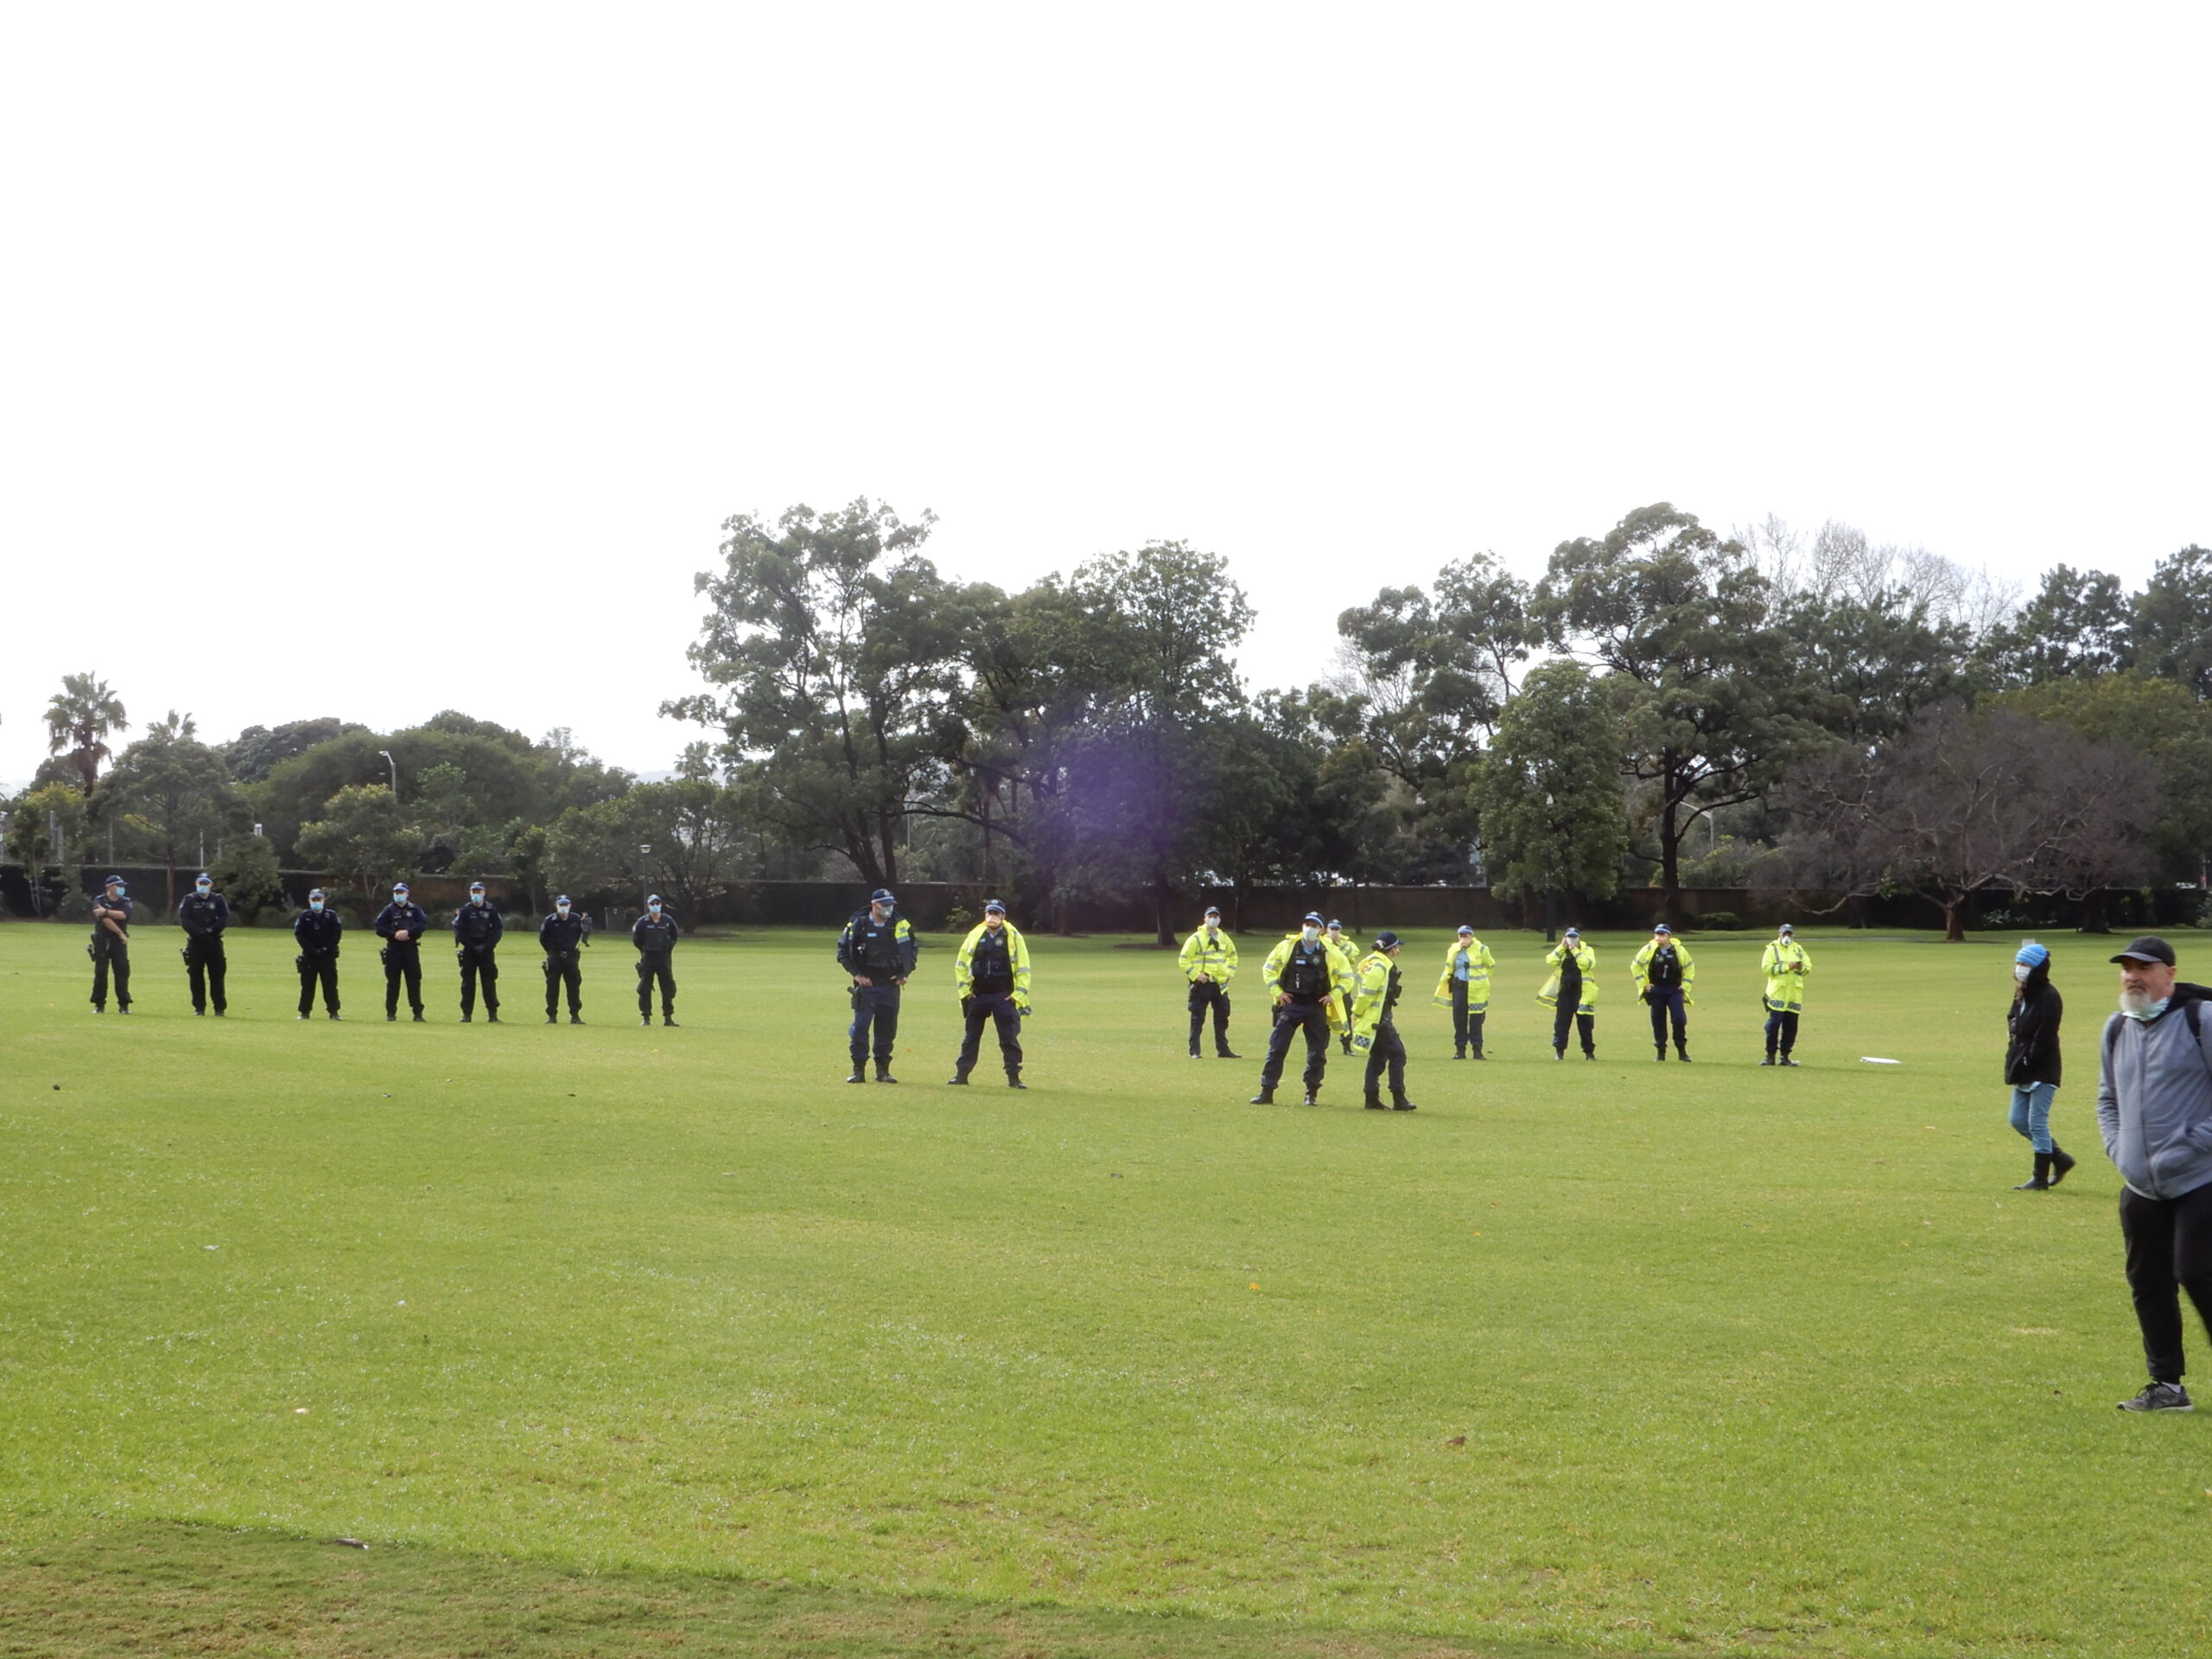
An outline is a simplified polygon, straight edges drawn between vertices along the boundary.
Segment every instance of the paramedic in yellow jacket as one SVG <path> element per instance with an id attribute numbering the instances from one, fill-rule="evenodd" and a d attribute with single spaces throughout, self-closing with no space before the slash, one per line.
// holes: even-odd
<path id="1" fill-rule="evenodd" d="M 1395 963 L 1402 945 L 1395 931 L 1383 931 L 1376 937 L 1373 951 L 1358 963 L 1351 1017 L 1353 1052 L 1366 1056 L 1363 1106 L 1370 1110 L 1384 1110 L 1379 1088 L 1387 1068 L 1393 1110 L 1407 1111 L 1418 1109 L 1407 1096 L 1405 1082 L 1407 1051 L 1395 1024 L 1395 1011 L 1402 990 L 1402 975 Z"/>
<path id="2" fill-rule="evenodd" d="M 1578 1027 L 1585 1058 L 1594 1061 L 1594 1019 L 1597 988 L 1594 975 L 1596 961 L 1594 950 L 1582 942 L 1578 928 L 1567 927 L 1560 943 L 1544 959 L 1554 970 L 1537 995 L 1540 1002 L 1555 1009 L 1553 1044 L 1556 1058 L 1564 1059 L 1570 1028 Z"/>
<path id="3" fill-rule="evenodd" d="M 1221 912 L 1211 906 L 1205 912 L 1202 925 L 1185 942 L 1179 957 L 1179 965 L 1188 986 L 1189 1057 L 1201 1058 L 1200 1039 L 1209 1008 L 1212 1013 L 1214 1041 L 1217 1058 L 1240 1058 L 1229 1046 L 1227 1033 L 1230 1006 L 1227 988 L 1238 968 L 1238 952 L 1232 937 L 1221 927 Z"/>
<path id="4" fill-rule="evenodd" d="M 1694 963 L 1686 945 L 1674 939 L 1669 925 L 1662 921 L 1655 925 L 1652 938 L 1637 952 L 1630 963 L 1637 996 L 1649 1007 L 1656 1061 L 1665 1062 L 1669 1025 L 1678 1059 L 1688 1063 L 1686 1008 L 1694 1004 Z"/>
<path id="5" fill-rule="evenodd" d="M 1790 1058 L 1796 1042 L 1804 994 L 1804 981 L 1809 971 L 1809 959 L 1802 946 L 1795 942 L 1793 925 L 1786 921 L 1780 925 L 1777 938 L 1765 947 L 1760 969 L 1765 979 L 1764 1004 L 1769 1013 L 1764 1029 L 1766 1054 L 1761 1065 L 1794 1066 L 1797 1064 Z"/>
<path id="6" fill-rule="evenodd" d="M 1025 940 L 1007 921 L 1004 904 L 993 898 L 984 906 L 984 920 L 968 934 L 955 958 L 956 982 L 964 1019 L 964 1037 L 950 1084 L 965 1085 L 977 1060 L 982 1031 L 986 1024 L 995 1022 L 1008 1087 L 1022 1090 L 1023 1051 L 1020 1039 L 1020 1021 L 1030 1014 L 1031 967 Z"/>
<path id="7" fill-rule="evenodd" d="M 1475 1060 L 1484 1060 L 1484 1032 L 1494 955 L 1475 935 L 1471 926 L 1462 925 L 1447 951 L 1443 970 L 1432 1000 L 1438 1005 L 1452 1008 L 1456 1060 L 1467 1058 L 1471 1049 Z"/>
<path id="8" fill-rule="evenodd" d="M 1344 1020 L 1344 996 L 1354 984 L 1351 964 L 1324 936 L 1324 919 L 1316 912 L 1308 912 L 1300 931 L 1287 937 L 1269 953 L 1262 969 L 1263 983 L 1274 1004 L 1274 1023 L 1254 1104 L 1271 1104 L 1294 1035 L 1304 1032 L 1308 1056 L 1304 1073 L 1305 1104 L 1315 1106 L 1325 1072 L 1331 1030 Z"/>

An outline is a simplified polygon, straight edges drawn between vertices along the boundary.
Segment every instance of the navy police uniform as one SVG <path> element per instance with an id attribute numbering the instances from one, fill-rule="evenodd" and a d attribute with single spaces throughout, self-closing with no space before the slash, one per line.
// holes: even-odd
<path id="1" fill-rule="evenodd" d="M 429 925 L 426 912 L 410 901 L 396 900 L 381 910 L 373 925 L 374 931 L 386 942 L 381 952 L 386 979 L 385 1007 L 387 1020 L 395 1019 L 403 978 L 414 1020 L 420 1022 L 423 1016 L 419 941 Z M 403 931 L 410 936 L 404 941 L 394 937 Z"/>
<path id="2" fill-rule="evenodd" d="M 128 930 L 132 912 L 131 900 L 119 893 L 110 896 L 106 889 L 120 884 L 109 883 L 94 902 L 94 925 L 87 948 L 94 967 L 91 1001 L 96 1012 L 105 1012 L 111 976 L 118 1011 L 128 1012 L 130 1007 Z"/>
<path id="3" fill-rule="evenodd" d="M 853 1067 L 851 1081 L 861 1082 L 871 1047 L 879 1078 L 887 1077 L 898 1028 L 901 981 L 912 976 L 919 950 L 910 925 L 896 914 L 880 922 L 874 918 L 873 904 L 887 901 L 887 894 L 850 918 L 839 938 L 836 961 L 856 981 L 851 993 L 853 1016 L 849 1030 L 849 1047 Z"/>
<path id="4" fill-rule="evenodd" d="M 495 950 L 505 929 L 500 912 L 487 900 L 472 899 L 456 912 L 452 925 L 461 972 L 461 1003 L 462 1021 L 472 1020 L 480 982 L 488 1021 L 497 1023 L 499 1003 L 497 990 L 498 970 Z"/>
<path id="5" fill-rule="evenodd" d="M 300 978 L 299 1017 L 304 1019 L 311 1013 L 318 985 L 329 1018 L 337 1019 L 340 1010 L 336 969 L 343 925 L 338 916 L 327 907 L 317 911 L 311 906 L 297 913 L 292 929 L 299 950 L 296 959 Z"/>
<path id="6" fill-rule="evenodd" d="M 195 891 L 181 903 L 177 917 L 187 938 L 182 953 L 194 1014 L 203 1014 L 210 1004 L 219 1017 L 226 1011 L 226 959 L 223 934 L 231 919 L 227 900 L 213 891 L 204 895 Z"/>
<path id="7" fill-rule="evenodd" d="M 580 951 L 589 933 L 588 918 L 574 909 L 563 918 L 556 909 L 546 914 L 540 924 L 539 940 L 545 957 L 546 995 L 546 1017 L 549 1024 L 556 1021 L 559 993 L 565 987 L 570 1024 L 582 1024 Z"/>
<path id="8" fill-rule="evenodd" d="M 632 940 L 639 951 L 639 1003 L 642 1024 L 650 1024 L 654 989 L 658 987 L 664 1025 L 673 1026 L 672 1009 L 677 987 L 672 976 L 672 953 L 679 934 L 678 925 L 664 911 L 643 914 L 632 926 Z"/>

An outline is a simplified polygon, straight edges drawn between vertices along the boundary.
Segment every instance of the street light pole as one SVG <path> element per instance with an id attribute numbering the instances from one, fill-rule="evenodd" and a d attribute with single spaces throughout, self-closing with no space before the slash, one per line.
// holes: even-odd
<path id="1" fill-rule="evenodd" d="M 396 761 L 390 752 L 379 750 L 378 754 L 386 760 L 391 771 L 391 787 L 396 802 L 398 798 L 399 790 L 397 772 Z"/>
<path id="2" fill-rule="evenodd" d="M 651 893 L 650 865 L 651 847 L 649 843 L 640 845 L 641 893 L 640 914 L 646 913 Z"/>

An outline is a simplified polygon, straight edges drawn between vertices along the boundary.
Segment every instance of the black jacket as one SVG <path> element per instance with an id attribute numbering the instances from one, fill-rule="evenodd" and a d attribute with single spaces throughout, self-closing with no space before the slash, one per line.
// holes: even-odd
<path id="1" fill-rule="evenodd" d="M 406 931 L 410 934 L 410 939 L 403 943 L 403 949 L 418 945 L 429 925 L 427 914 L 420 906 L 411 903 L 387 905 L 378 915 L 373 924 L 373 931 L 386 941 L 397 943 L 393 937 L 397 931 Z"/>
<path id="2" fill-rule="evenodd" d="M 303 954 L 312 957 L 337 955 L 343 925 L 337 915 L 327 908 L 318 912 L 311 908 L 301 911 L 296 918 L 292 930 Z"/>
<path id="3" fill-rule="evenodd" d="M 497 908 L 487 901 L 482 904 L 465 903 L 456 912 L 452 925 L 453 936 L 457 945 L 471 950 L 489 950 L 499 944 L 504 931 L 503 918 Z"/>
<path id="4" fill-rule="evenodd" d="M 219 937 L 230 922 L 230 912 L 227 902 L 220 894 L 212 893 L 204 898 L 195 892 L 187 896 L 179 906 L 178 919 L 184 931 L 194 938 Z"/>
<path id="5" fill-rule="evenodd" d="M 564 921 L 556 910 L 547 913 L 542 920 L 539 931 L 540 943 L 548 956 L 575 953 L 588 933 L 588 924 L 582 912 L 575 911 Z"/>
<path id="6" fill-rule="evenodd" d="M 678 925 L 664 911 L 658 918 L 650 912 L 640 916 L 632 927 L 633 943 L 642 956 L 658 957 L 667 957 L 671 953 L 679 932 Z"/>
<path id="7" fill-rule="evenodd" d="M 2062 1082 L 2062 1060 L 2059 1038 L 2063 998 L 2050 981 L 2047 963 L 2035 969 L 2022 986 L 2008 1013 L 2009 1039 L 2005 1062 L 2005 1082 L 2018 1086 L 2045 1082 L 2056 1087 Z"/>

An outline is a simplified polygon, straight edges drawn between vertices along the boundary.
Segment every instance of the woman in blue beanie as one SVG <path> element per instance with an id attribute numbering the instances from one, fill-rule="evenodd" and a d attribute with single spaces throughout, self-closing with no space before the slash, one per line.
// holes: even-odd
<path id="1" fill-rule="evenodd" d="M 2050 1135 L 2049 1121 L 2053 1098 L 2061 1081 L 2060 1029 L 2063 1000 L 2050 979 L 2050 952 L 2032 940 L 2021 946 L 2014 959 L 2015 991 L 2008 1014 L 2009 1038 L 2005 1078 L 2013 1086 L 2010 1120 L 2012 1129 L 2031 1141 L 2034 1152 L 2034 1174 L 2014 1190 L 2043 1191 L 2056 1186 L 2077 1161 L 2058 1147 Z"/>

